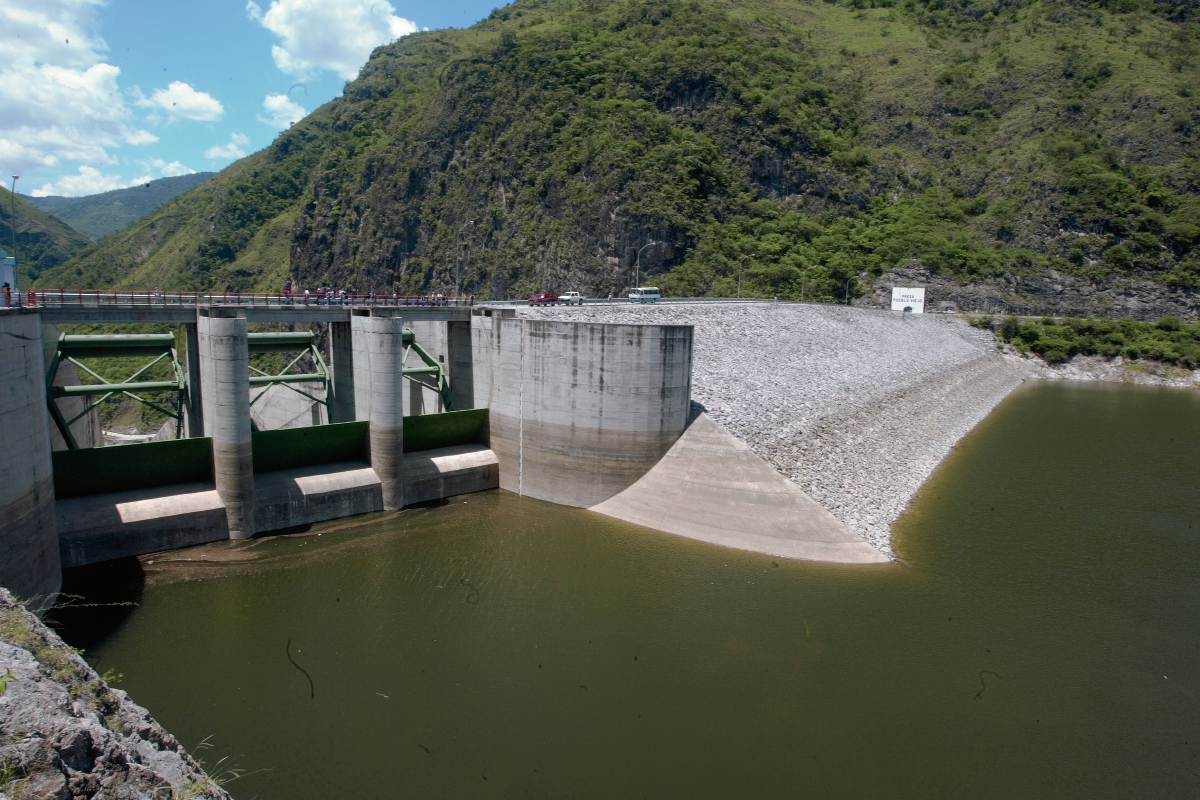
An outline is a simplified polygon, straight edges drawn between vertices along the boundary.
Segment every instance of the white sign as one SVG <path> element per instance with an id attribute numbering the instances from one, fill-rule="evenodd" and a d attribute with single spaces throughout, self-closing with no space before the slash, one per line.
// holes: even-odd
<path id="1" fill-rule="evenodd" d="M 892 291 L 892 310 L 905 312 L 920 313 L 924 312 L 925 288 L 910 288 L 894 287 Z"/>

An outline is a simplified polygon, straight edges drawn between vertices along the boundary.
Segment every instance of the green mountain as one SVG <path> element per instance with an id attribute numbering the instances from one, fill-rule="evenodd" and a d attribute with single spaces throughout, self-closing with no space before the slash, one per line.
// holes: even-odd
<path id="1" fill-rule="evenodd" d="M 65 262 L 90 243 L 87 237 L 56 217 L 30 204 L 25 198 L 18 194 L 14 205 L 12 192 L 4 188 L 0 193 L 0 248 L 10 255 L 14 253 L 12 218 L 14 210 L 16 215 L 16 247 L 18 288 L 27 288 L 44 272 Z"/>
<path id="2" fill-rule="evenodd" d="M 1091 4 L 1045 0 L 838 0 L 834 3 L 767 0 L 520 0 L 469 29 L 419 33 L 377 50 L 343 94 L 282 134 L 269 146 L 45 276 L 47 282 L 233 290 L 327 284 L 365 291 L 454 291 L 495 298 L 524 295 L 542 287 L 601 295 L 630 286 L 639 250 L 643 277 L 676 294 L 732 294 L 742 273 L 743 293 L 860 303 L 896 275 L 929 281 L 948 295 L 979 290 L 1008 304 L 1105 312 L 1121 297 L 1137 295 L 1138 312 L 1195 315 L 1200 284 L 1200 63 L 1194 1 L 1105 0 Z"/>
<path id="3" fill-rule="evenodd" d="M 25 198 L 35 206 L 58 217 L 94 241 L 125 228 L 179 195 L 193 188 L 211 177 L 215 173 L 203 172 L 159 179 L 131 188 L 114 190 L 98 194 L 81 197 L 46 196 Z"/>

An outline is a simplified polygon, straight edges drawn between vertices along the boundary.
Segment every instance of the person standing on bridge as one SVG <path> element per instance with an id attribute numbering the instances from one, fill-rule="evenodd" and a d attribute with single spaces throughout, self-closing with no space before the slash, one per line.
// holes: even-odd
<path id="1" fill-rule="evenodd" d="M 11 286 L 7 281 L 3 283 L 2 291 L 3 293 L 4 306 L 7 308 L 11 307 Z"/>

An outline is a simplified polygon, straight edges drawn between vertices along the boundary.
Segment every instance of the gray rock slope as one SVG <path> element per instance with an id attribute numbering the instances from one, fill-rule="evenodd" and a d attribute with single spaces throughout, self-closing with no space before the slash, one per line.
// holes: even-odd
<path id="1" fill-rule="evenodd" d="M 890 525 L 951 448 L 1028 374 L 1020 365 L 1000 356 L 991 333 L 970 328 L 962 319 L 831 306 L 775 303 L 717 303 L 634 305 L 626 302 L 565 308 L 520 308 L 520 316 L 609 322 L 695 325 L 692 399 L 702 404 L 713 418 L 852 529 L 890 556 Z"/>
<path id="2" fill-rule="evenodd" d="M 217 786 L 174 738 L 152 719 L 146 710 L 130 701 L 124 692 L 110 688 L 81 657 L 33 615 L 14 603 L 8 591 L 0 588 L 0 679 L 4 684 L 0 693 L 0 798 L 32 798 L 60 800 L 176 800 L 193 799 L 229 800 L 229 795 Z"/>

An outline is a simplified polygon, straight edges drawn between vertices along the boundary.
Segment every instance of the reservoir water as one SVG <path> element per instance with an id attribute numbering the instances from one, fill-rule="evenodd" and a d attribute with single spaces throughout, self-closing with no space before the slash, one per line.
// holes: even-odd
<path id="1" fill-rule="evenodd" d="M 125 585 L 140 605 L 125 609 L 56 611 L 68 638 L 176 736 L 205 759 L 252 772 L 226 786 L 237 798 L 550 797 L 1079 798 L 1200 796 L 1200 393 L 1129 386 L 1039 384 L 1016 391 L 949 456 L 895 527 L 896 564 L 851 568 L 792 562 L 717 548 L 498 491 L 300 535 L 180 552 L 67 576 L 94 601 Z"/>

